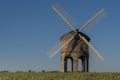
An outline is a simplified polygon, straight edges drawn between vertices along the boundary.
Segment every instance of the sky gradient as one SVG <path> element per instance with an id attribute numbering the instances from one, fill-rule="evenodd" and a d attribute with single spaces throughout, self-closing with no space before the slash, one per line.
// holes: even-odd
<path id="1" fill-rule="evenodd" d="M 64 23 L 64 22 L 53 10 L 51 7 L 53 5 L 57 2 L 58 3 L 63 7 L 64 7 L 67 12 L 74 18 L 77 23 L 75 27 L 79 29 L 80 27 L 98 11 L 103 8 L 107 11 L 107 16 L 102 20 L 85 32 L 91 39 L 91 43 L 104 57 L 105 59 L 106 60 L 98 64 L 96 64 L 91 67 L 91 71 L 104 72 L 120 72 L 120 35 L 119 37 L 120 31 L 120 1 L 118 0 L 1 0 L 0 3 L 0 71 L 5 70 L 14 71 L 23 70 L 21 71 L 26 71 L 30 69 L 33 70 L 37 71 L 46 70 L 60 70 L 60 53 L 55 56 L 51 59 L 48 55 L 47 53 L 48 49 L 58 42 L 60 37 L 61 36 L 65 33 L 72 30 Z"/>

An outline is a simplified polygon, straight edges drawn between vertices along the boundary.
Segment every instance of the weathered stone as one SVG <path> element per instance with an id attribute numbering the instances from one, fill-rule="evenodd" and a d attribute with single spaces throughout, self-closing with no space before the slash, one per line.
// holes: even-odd
<path id="1" fill-rule="evenodd" d="M 74 37 L 65 47 L 61 49 L 61 72 L 67 72 L 67 59 L 70 58 L 72 63 L 72 67 L 71 68 L 72 70 L 70 71 L 77 72 L 78 72 L 78 62 L 80 58 L 82 62 L 82 71 L 84 72 L 88 72 L 89 57 L 88 46 L 78 35 L 79 34 L 84 37 L 87 41 L 90 41 L 90 38 L 88 36 L 81 32 L 77 32 L 79 33 L 75 35 L 75 32 L 73 31 L 70 32 L 68 32 L 68 33 L 64 35 L 60 38 L 61 46 L 70 39 L 71 36 L 75 36 Z"/>

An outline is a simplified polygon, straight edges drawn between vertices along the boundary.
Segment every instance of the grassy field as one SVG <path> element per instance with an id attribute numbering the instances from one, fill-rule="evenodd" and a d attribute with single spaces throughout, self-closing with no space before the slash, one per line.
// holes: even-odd
<path id="1" fill-rule="evenodd" d="M 120 80 L 120 73 L 45 73 L 47 72 L 43 73 L 31 72 L 0 72 L 0 80 Z"/>

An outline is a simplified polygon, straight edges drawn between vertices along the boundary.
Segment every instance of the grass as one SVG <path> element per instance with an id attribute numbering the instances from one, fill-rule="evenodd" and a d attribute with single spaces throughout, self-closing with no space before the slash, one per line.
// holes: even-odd
<path id="1" fill-rule="evenodd" d="M 34 72 L 0 72 L 0 80 L 120 80 L 120 73 L 114 73 L 110 72 L 104 73 L 51 73 L 43 72 L 45 73 L 38 72 L 40 73 Z"/>

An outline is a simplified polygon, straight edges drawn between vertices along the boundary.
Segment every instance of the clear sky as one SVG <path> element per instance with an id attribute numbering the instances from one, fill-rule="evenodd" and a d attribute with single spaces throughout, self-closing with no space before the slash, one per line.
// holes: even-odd
<path id="1" fill-rule="evenodd" d="M 120 35 L 119 37 L 120 31 L 120 0 L 0 0 L 0 71 L 4 70 L 15 71 L 20 70 L 25 71 L 31 69 L 36 71 L 47 70 L 60 70 L 60 53 L 55 56 L 51 59 L 47 54 L 47 50 L 59 41 L 60 36 L 61 36 L 65 33 L 71 30 L 56 13 L 52 10 L 51 6 L 55 4 L 57 2 L 62 6 L 65 8 L 65 9 L 77 22 L 76 28 L 78 28 L 83 24 L 98 11 L 102 8 L 104 8 L 105 9 L 107 13 L 107 17 L 106 17 L 94 26 L 89 29 L 89 30 L 84 32 L 91 38 L 91 44 L 104 56 L 105 60 L 105 61 L 102 62 L 91 67 L 92 71 L 109 72 L 120 72 Z"/>

